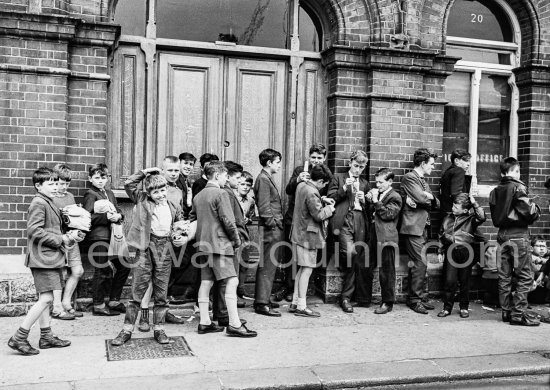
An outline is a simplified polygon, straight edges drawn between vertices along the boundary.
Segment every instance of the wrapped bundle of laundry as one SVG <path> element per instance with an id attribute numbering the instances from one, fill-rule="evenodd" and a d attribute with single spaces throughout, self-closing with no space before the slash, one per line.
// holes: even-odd
<path id="1" fill-rule="evenodd" d="M 82 232 L 89 232 L 91 228 L 91 216 L 89 212 L 79 205 L 73 204 L 75 205 L 69 205 L 61 209 L 63 222 L 65 226 L 69 229 L 74 229 L 78 230 Z"/>
<path id="2" fill-rule="evenodd" d="M 102 199 L 94 202 L 94 213 L 100 214 L 105 213 L 115 213 L 117 212 L 116 208 L 113 203 L 106 199 Z"/>
<path id="3" fill-rule="evenodd" d="M 171 235 L 172 240 L 177 240 L 184 236 L 188 237 L 189 241 L 195 238 L 196 230 L 196 221 L 192 222 L 185 220 L 181 220 L 173 223 Z"/>

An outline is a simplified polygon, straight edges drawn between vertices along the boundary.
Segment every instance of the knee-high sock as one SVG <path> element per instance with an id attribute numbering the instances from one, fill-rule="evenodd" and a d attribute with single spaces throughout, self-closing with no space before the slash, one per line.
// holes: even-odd
<path id="1" fill-rule="evenodd" d="M 209 296 L 210 290 L 214 282 L 207 280 L 202 280 L 200 286 L 198 296 L 198 300 L 200 315 L 200 324 L 205 325 L 210 325 L 211 323 L 209 312 Z"/>
<path id="2" fill-rule="evenodd" d="M 301 270 L 300 277 L 298 285 L 298 309 L 303 310 L 306 308 L 307 289 L 308 287 L 310 277 L 312 273 L 312 268 L 308 267 L 302 267 Z"/>
<path id="3" fill-rule="evenodd" d="M 229 319 L 229 324 L 234 327 L 240 328 L 241 324 L 240 319 L 238 314 L 237 303 L 237 296 L 236 291 L 238 284 L 238 277 L 232 277 L 227 280 L 226 288 L 225 293 L 225 298 Z"/>
<path id="4" fill-rule="evenodd" d="M 302 267 L 300 267 L 296 274 L 295 278 L 295 282 L 293 294 L 292 304 L 297 305 L 298 303 L 298 291 L 299 283 L 302 272 Z"/>

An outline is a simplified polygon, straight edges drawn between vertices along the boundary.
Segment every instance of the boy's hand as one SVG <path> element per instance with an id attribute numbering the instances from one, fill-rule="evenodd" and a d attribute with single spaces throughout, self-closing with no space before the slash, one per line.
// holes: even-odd
<path id="1" fill-rule="evenodd" d="M 75 242 L 80 242 L 84 240 L 85 234 L 82 233 L 78 230 L 71 230 L 67 233 L 73 238 Z"/>
<path id="2" fill-rule="evenodd" d="M 357 199 L 361 202 L 364 203 L 365 201 L 365 195 L 364 191 L 358 191 L 356 194 Z"/>
<path id="3" fill-rule="evenodd" d="M 433 194 L 429 192 L 425 191 L 424 192 L 424 193 L 428 199 L 429 200 L 433 200 L 434 198 Z"/>
<path id="4" fill-rule="evenodd" d="M 304 171 L 299 174 L 297 181 L 298 183 L 301 182 L 306 181 L 310 179 L 310 175 L 309 173 Z"/>
<path id="5" fill-rule="evenodd" d="M 334 204 L 328 204 L 327 206 L 331 212 L 332 213 L 336 212 L 335 211 L 335 209 Z"/>
<path id="6" fill-rule="evenodd" d="M 355 179 L 347 177 L 349 178 L 346 178 L 345 182 L 345 186 L 348 187 L 352 186 L 354 182 L 354 180 Z"/>
<path id="7" fill-rule="evenodd" d="M 324 204 L 325 202 L 325 205 L 335 205 L 335 200 L 326 196 L 323 196 L 321 199 Z"/>
<path id="8" fill-rule="evenodd" d="M 142 170 L 143 173 L 147 175 L 148 174 L 154 174 L 162 172 L 160 171 L 162 170 L 157 167 L 149 167 L 151 168 L 146 168 Z"/>
<path id="9" fill-rule="evenodd" d="M 543 281 L 544 277 L 544 275 L 545 274 L 541 273 L 535 282 L 536 285 L 538 286 L 542 286 Z"/>
<path id="10" fill-rule="evenodd" d="M 406 201 L 406 203 L 409 207 L 413 208 L 413 209 L 417 207 L 416 201 L 415 203 L 410 196 L 407 196 Z"/>
<path id="11" fill-rule="evenodd" d="M 119 221 L 121 218 L 122 217 L 121 214 L 117 213 L 108 212 L 107 215 L 107 219 L 111 222 L 115 223 Z"/>
<path id="12" fill-rule="evenodd" d="M 180 247 L 188 243 L 189 241 L 189 237 L 185 235 L 182 235 L 177 238 L 172 240 L 173 245 L 177 247 Z"/>

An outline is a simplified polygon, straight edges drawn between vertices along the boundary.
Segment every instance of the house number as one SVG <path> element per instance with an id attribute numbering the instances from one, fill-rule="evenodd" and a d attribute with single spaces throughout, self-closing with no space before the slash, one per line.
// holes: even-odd
<path id="1" fill-rule="evenodd" d="M 472 13 L 471 16 L 471 23 L 482 23 L 483 21 L 483 15 L 481 14 L 476 14 Z"/>

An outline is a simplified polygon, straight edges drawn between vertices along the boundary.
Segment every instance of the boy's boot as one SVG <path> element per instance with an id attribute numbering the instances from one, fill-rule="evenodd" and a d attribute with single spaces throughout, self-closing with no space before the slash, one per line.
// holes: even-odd
<path id="1" fill-rule="evenodd" d="M 132 333 L 123 329 L 119 333 L 116 338 L 111 341 L 111 345 L 116 346 L 120 346 L 124 344 L 129 340 L 130 340 Z"/>
<path id="2" fill-rule="evenodd" d="M 172 341 L 170 339 L 166 334 L 163 328 L 158 330 L 154 330 L 154 339 L 160 344 L 168 344 Z"/>
<path id="3" fill-rule="evenodd" d="M 62 340 L 55 336 L 53 334 L 50 327 L 45 328 L 41 328 L 41 335 L 39 341 L 39 349 L 59 348 L 69 347 L 72 343 L 68 340 Z"/>
<path id="4" fill-rule="evenodd" d="M 19 328 L 15 335 L 9 339 L 8 344 L 9 347 L 19 352 L 24 355 L 35 355 L 39 354 L 39 350 L 32 347 L 28 341 L 29 330 L 23 329 L 24 328 Z"/>

